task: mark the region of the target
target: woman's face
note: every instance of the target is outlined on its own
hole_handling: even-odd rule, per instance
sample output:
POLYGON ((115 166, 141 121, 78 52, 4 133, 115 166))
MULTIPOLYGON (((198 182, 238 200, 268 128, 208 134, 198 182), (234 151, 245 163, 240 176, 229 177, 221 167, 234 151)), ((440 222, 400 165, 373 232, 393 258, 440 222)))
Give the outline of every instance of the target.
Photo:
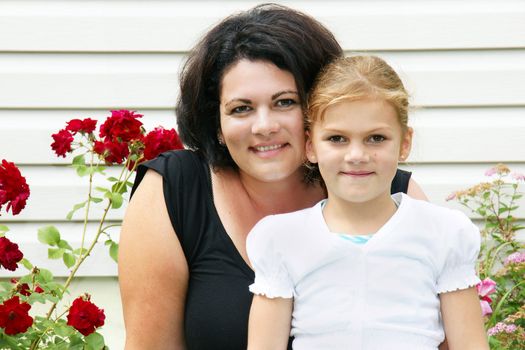
POLYGON ((253 61, 242 59, 227 70, 222 80, 220 99, 220 122, 221 128, 220 135, 225 143, 233 159, 239 167, 242 176, 248 176, 260 181, 271 182, 285 179, 291 176, 297 176, 300 167, 304 160, 304 150, 305 136, 303 122, 303 114, 295 81, 292 73, 280 69, 272 63, 265 61, 253 61))

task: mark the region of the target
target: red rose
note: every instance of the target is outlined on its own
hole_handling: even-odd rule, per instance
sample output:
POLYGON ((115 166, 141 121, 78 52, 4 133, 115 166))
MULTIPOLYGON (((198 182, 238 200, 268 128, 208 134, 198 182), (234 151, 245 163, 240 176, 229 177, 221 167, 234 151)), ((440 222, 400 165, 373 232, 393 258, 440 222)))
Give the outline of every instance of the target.
POLYGON ((107 118, 100 128, 100 137, 104 138, 107 141, 127 142, 141 138, 143 133, 142 122, 136 119, 142 117, 141 113, 136 115, 134 111, 122 110, 112 111, 112 116, 107 118))
POLYGON ((30 194, 30 190, 25 178, 21 174, 19 170, 14 163, 3 160, 0 166, 0 210, 2 209, 2 205, 7 204, 6 212, 11 209, 13 215, 19 214, 26 204, 26 202, 30 194))
MULTIPOLYGON (((15 284, 17 292, 21 294, 22 295, 27 296, 31 295, 32 291, 30 289, 29 285, 26 283, 18 283, 18 279, 16 278, 11 278, 11 283, 15 284)), ((33 292, 39 293, 43 293, 44 291, 38 284, 33 292)))
POLYGON ((81 297, 74 300, 67 316, 67 324, 75 328, 82 334, 86 336, 94 332, 96 328, 103 326, 105 318, 104 311, 100 309, 94 304, 90 302, 89 297, 85 300, 81 297))
POLYGON ((183 146, 175 129, 168 130, 161 127, 158 127, 146 135, 143 141, 145 146, 144 152, 144 156, 145 160, 149 160, 154 158, 158 156, 159 154, 169 150, 178 149, 182 149, 183 146))
POLYGON ((108 141, 104 142, 96 141, 94 143, 94 152, 100 155, 105 161, 108 164, 114 163, 121 164, 129 154, 128 144, 116 142, 108 141))
POLYGON ((97 121, 89 118, 87 118, 82 120, 78 119, 73 119, 68 122, 65 130, 70 131, 74 136, 77 132, 84 133, 90 133, 94 131, 96 127, 97 121))
POLYGON ((29 311, 31 307, 28 303, 22 302, 21 304, 18 296, 15 296, 0 305, 0 327, 5 329, 5 334, 9 335, 13 335, 26 332, 33 322, 33 318, 28 315, 28 311, 29 311))
POLYGON ((54 141, 51 145, 51 147, 59 157, 60 156, 65 157, 66 153, 72 151, 71 146, 72 140, 73 142, 73 137, 69 131, 62 129, 58 133, 51 135, 54 141))
POLYGON ((9 270, 14 271, 16 270, 18 266, 17 264, 23 257, 23 253, 18 249, 18 245, 16 243, 12 243, 10 240, 5 237, 0 237, 0 265, 9 270))

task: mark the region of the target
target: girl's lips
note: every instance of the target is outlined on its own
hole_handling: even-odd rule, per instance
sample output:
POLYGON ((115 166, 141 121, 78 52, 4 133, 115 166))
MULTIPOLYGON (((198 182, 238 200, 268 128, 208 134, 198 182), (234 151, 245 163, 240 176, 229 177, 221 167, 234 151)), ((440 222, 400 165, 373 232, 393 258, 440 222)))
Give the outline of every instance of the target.
POLYGON ((374 172, 372 171, 345 171, 347 172, 343 172, 343 174, 356 177, 365 177, 374 174, 374 172))

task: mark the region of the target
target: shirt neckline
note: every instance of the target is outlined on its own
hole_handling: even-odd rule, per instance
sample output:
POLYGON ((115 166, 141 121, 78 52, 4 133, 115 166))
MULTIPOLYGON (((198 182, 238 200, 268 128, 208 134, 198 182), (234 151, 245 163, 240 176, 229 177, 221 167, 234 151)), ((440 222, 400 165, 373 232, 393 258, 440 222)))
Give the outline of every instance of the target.
POLYGON ((322 212, 322 204, 323 200, 319 202, 315 205, 315 213, 321 226, 321 233, 324 235, 328 235, 330 239, 340 244, 343 243, 347 245, 353 246, 360 250, 366 251, 382 240, 381 236, 388 234, 397 224, 406 211, 405 207, 407 206, 408 198, 406 194, 400 192, 391 195, 394 201, 399 204, 397 209, 390 219, 381 227, 372 236, 365 244, 356 244, 348 240, 344 240, 337 236, 338 233, 331 232, 326 222, 322 212))

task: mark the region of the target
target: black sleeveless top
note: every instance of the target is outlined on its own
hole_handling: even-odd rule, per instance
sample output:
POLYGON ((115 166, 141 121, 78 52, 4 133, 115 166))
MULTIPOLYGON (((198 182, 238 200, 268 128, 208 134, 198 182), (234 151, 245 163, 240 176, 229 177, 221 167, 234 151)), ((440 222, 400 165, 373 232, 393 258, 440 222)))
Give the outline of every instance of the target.
MULTIPOLYGON (((245 350, 247 346, 247 333, 248 319, 252 296, 247 287, 254 282, 254 273, 243 259, 226 232, 217 213, 213 201, 209 165, 195 153, 187 150, 165 152, 158 157, 139 166, 132 194, 143 178, 148 169, 153 169, 163 177, 163 189, 169 217, 183 249, 189 268, 189 280, 185 310, 185 337, 188 350, 245 350)), ((391 187, 392 193, 406 192, 411 173, 398 170, 391 187)), ((291 341, 287 348, 291 349, 291 341)))

